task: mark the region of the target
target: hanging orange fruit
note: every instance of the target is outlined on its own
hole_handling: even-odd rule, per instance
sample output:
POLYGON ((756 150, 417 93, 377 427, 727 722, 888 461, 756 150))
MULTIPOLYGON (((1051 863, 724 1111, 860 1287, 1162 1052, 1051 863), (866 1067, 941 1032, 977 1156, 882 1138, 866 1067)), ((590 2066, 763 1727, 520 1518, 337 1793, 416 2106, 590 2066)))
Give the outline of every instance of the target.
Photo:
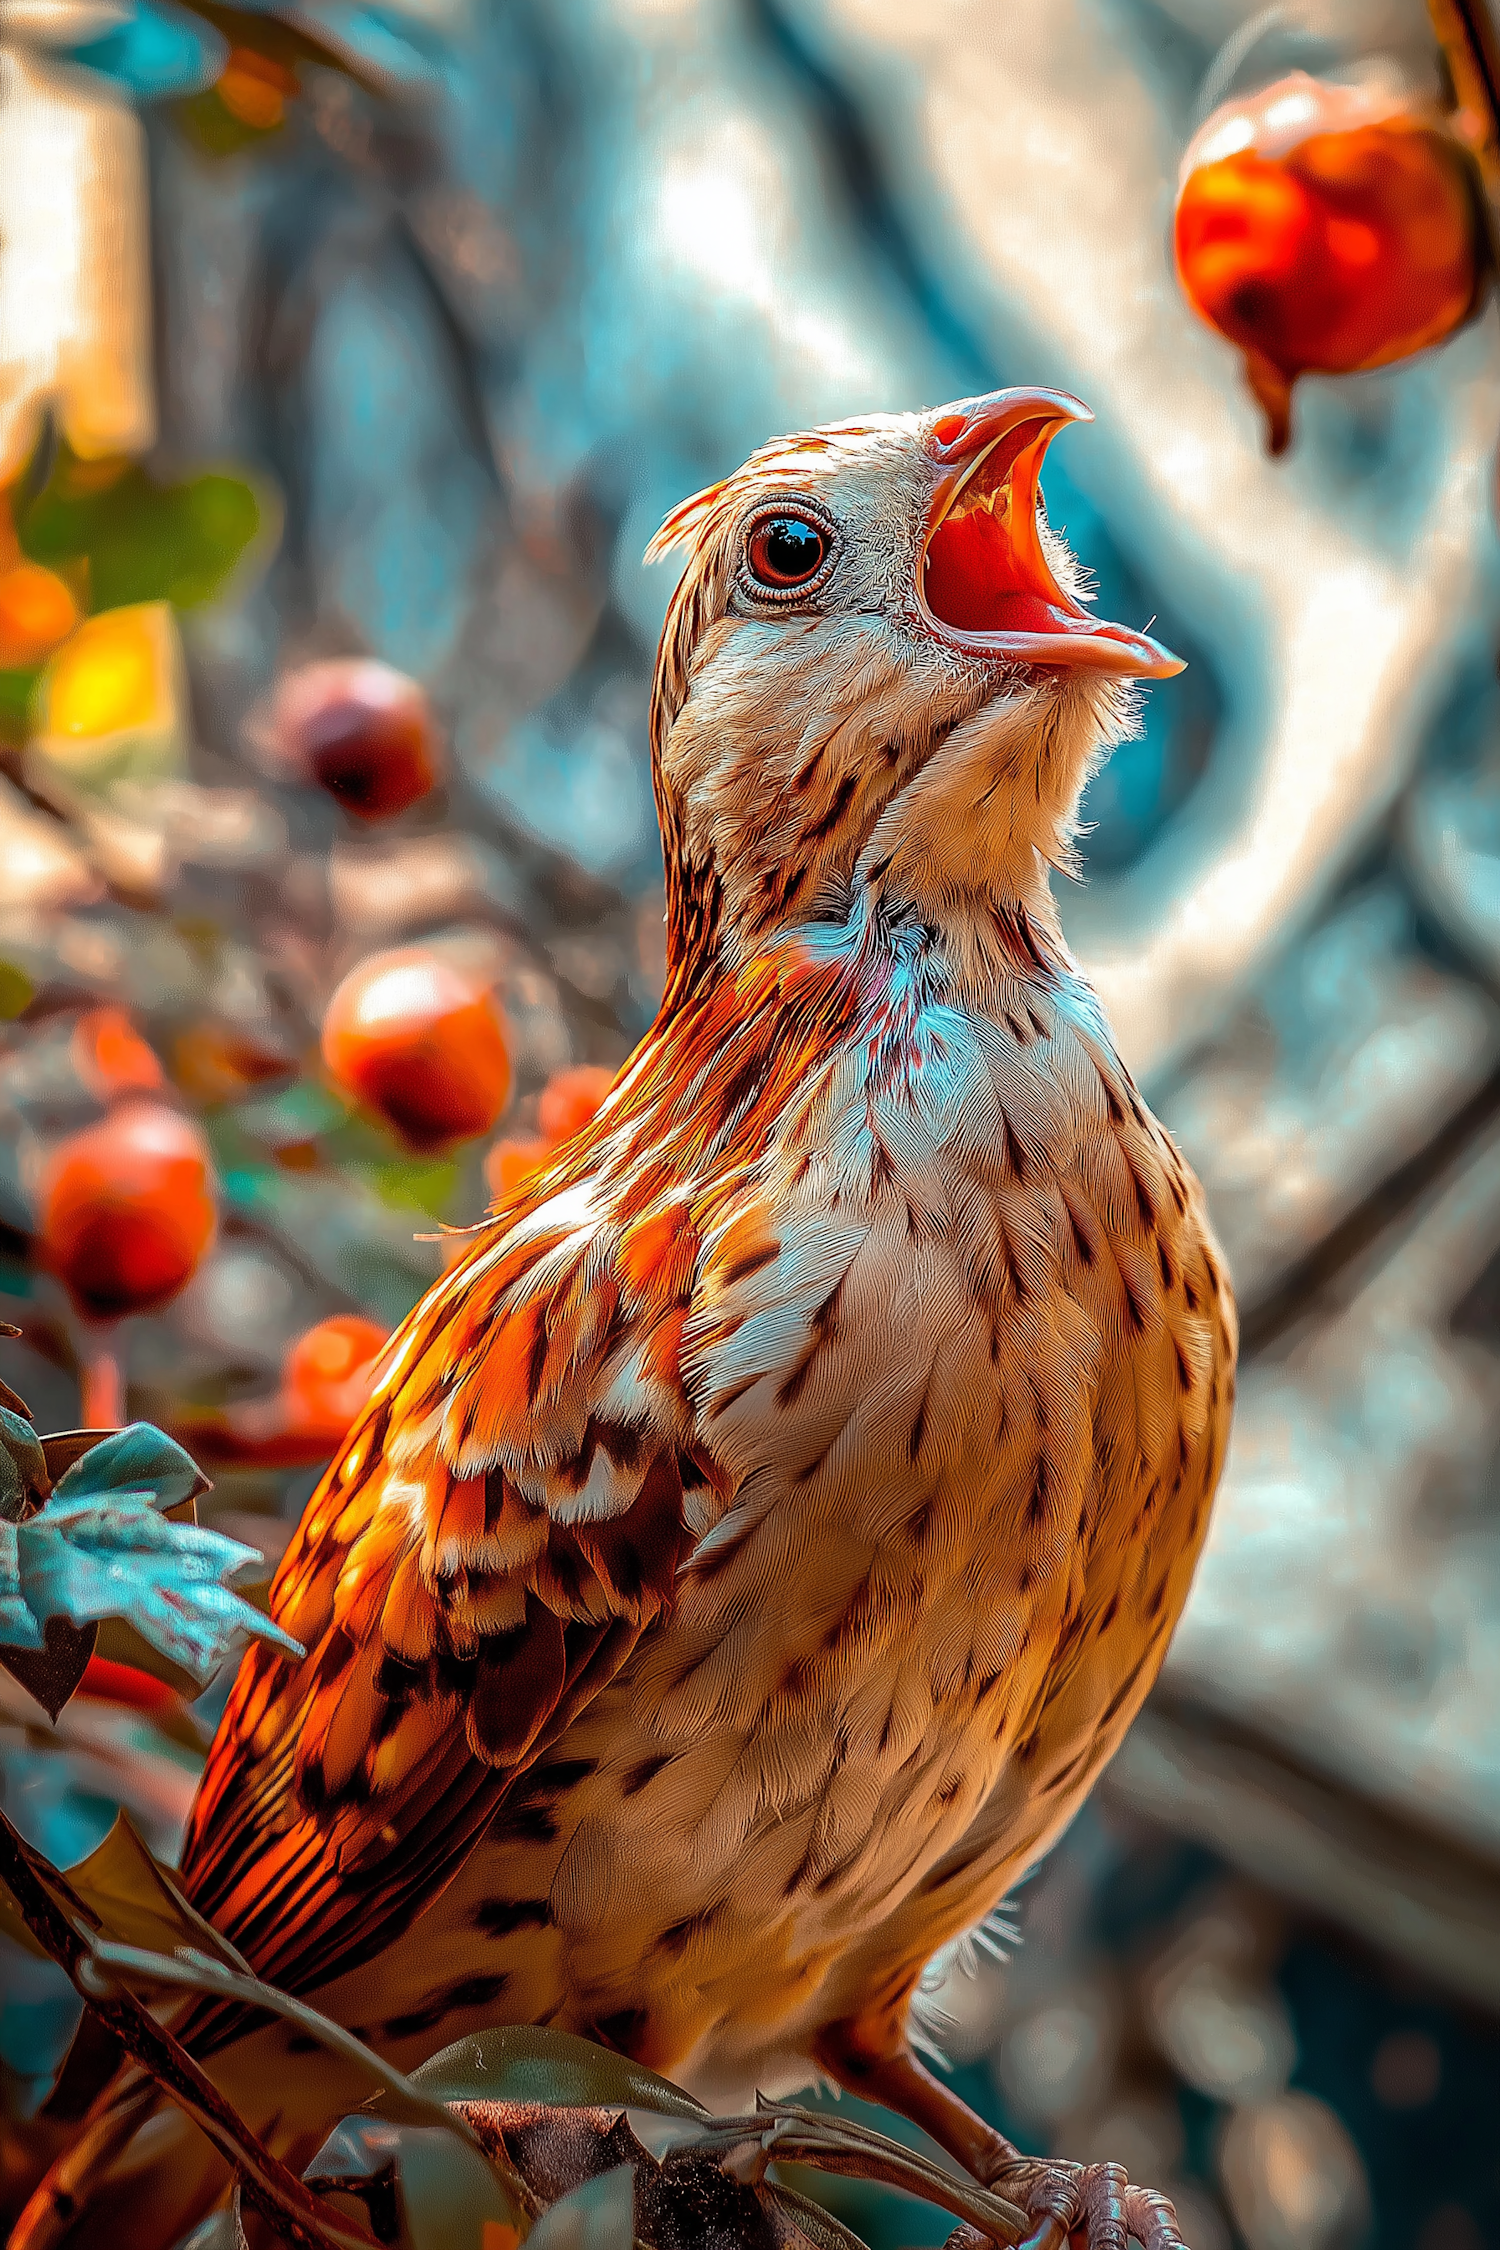
POLYGON ((543 1167, 555 1149, 555 1141, 539 1137, 523 1138, 503 1138, 495 1142, 487 1153, 484 1162, 485 1179, 493 1199, 503 1203, 543 1167))
POLYGON ((99 1321, 163 1306, 189 1281, 213 1239, 216 1221, 208 1146, 196 1125, 158 1102, 127 1101, 97 1123, 64 1139, 50 1153, 39 1181, 39 1246, 43 1263, 61 1279, 81 1315, 99 1321))
POLYGON ((538 1100, 537 1120, 539 1132, 554 1144, 569 1139, 593 1119, 614 1081, 615 1072, 600 1066, 584 1065, 561 1070, 552 1075, 538 1100))
POLYGON ((1487 249, 1477 181, 1467 152, 1438 118, 1387 92, 1319 81, 1297 71, 1245 100, 1226 103, 1200 129, 1183 159, 1176 215, 1175 252, 1180 282, 1195 311, 1243 350, 1251 388, 1267 415, 1271 452, 1280 454, 1289 440, 1291 385, 1302 372, 1350 373, 1402 359, 1444 339, 1471 316, 1481 300, 1487 273, 1487 249))
POLYGON ((370 1396, 376 1362, 389 1339, 389 1330, 359 1315, 337 1315, 302 1333, 289 1348, 282 1367, 282 1391, 291 1425, 315 1446, 324 1444, 332 1452, 370 1396))
POLYGON ((435 1152, 490 1131, 510 1097, 511 1069, 506 1029, 490 985, 443 956, 417 946, 370 957, 350 972, 333 995, 323 1025, 322 1052, 331 1075, 353 1098, 380 1114, 414 1152, 435 1152))
POLYGON ((557 1147, 591 1122, 613 1084, 616 1073, 600 1066, 582 1065, 561 1070, 553 1074, 537 1100, 537 1138, 501 1138, 487 1153, 484 1166, 486 1180, 494 1200, 504 1202, 545 1164, 557 1147))

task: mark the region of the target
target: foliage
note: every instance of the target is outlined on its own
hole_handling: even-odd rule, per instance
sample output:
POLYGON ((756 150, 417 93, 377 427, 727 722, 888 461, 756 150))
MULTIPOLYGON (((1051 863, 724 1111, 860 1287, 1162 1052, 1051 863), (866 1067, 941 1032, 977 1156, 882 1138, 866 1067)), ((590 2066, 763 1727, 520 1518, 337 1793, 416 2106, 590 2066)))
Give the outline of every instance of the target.
POLYGON ((1028 2227, 1015 2207, 856 2123, 766 2101, 749 2117, 717 2119, 668 2080, 593 2042, 544 2027, 502 2027, 461 2040, 408 2077, 309 2006, 264 1984, 186 1899, 169 1871, 153 1859, 123 1814, 100 1847, 66 1877, 28 1846, 0 1813, 0 1932, 59 1962, 103 2026, 195 2121, 236 2170, 236 2240, 364 2250, 374 2241, 401 2250, 515 2250, 523 2239, 543 2250, 621 2250, 691 2241, 739 2250, 861 2250, 857 2237, 826 2212, 769 2175, 777 2159, 898 2186, 959 2217, 965 2242, 1019 2243, 1028 2227), (178 1991, 220 1997, 274 2014, 366 2074, 375 2090, 363 2109, 338 2124, 299 2182, 266 2152, 151 2007, 178 1991))
POLYGON ((125 1618, 149 1648, 203 1687, 244 1640, 258 1635, 300 1655, 300 1645, 230 1588, 233 1581, 261 1568, 258 1551, 196 1524, 194 1501, 208 1484, 183 1448, 148 1423, 108 1433, 66 1433, 40 1440, 28 1419, 13 1406, 0 1409, 0 1659, 54 1718, 81 1681, 103 1618, 125 1618))
MULTIPOLYGON (((237 2172, 236 2237, 362 2250, 374 2240, 404 2250, 514 2250, 526 2238, 543 2250, 612 2250, 690 2240, 788 2250, 860 2250, 856 2236, 768 2174, 777 2159, 906 2187, 1000 2244, 1020 2241, 1026 2222, 1011 2205, 851 2121, 766 2102, 753 2116, 720 2120, 660 2075, 590 2041, 545 2027, 501 2026, 456 2042, 408 2077, 308 2004, 269 1987, 195 1909, 122 1812, 101 1844, 65 1876, 0 1814, 0 1936, 59 1963, 118 2044, 185 2109, 237 2172), (370 2079, 371 2100, 336 2127, 300 2183, 264 2149, 157 2014, 162 2000, 186 1990, 274 2014, 370 2079)), ((281 1629, 228 1589, 254 1552, 195 1523, 195 1501, 208 1483, 184 1449, 151 1425, 38 1437, 20 1399, 0 1385, 0 1660, 56 1717, 83 1677, 100 1618, 124 1618, 150 1663, 152 1650, 202 1685, 243 1638, 257 1634, 301 1654, 281 1629)))
POLYGON ((161 483, 139 465, 118 466, 111 477, 96 464, 81 464, 62 447, 48 477, 28 504, 16 511, 16 532, 24 554, 55 569, 86 568, 90 607, 97 611, 165 598, 182 608, 201 605, 217 596, 262 526, 267 501, 245 478, 213 470, 173 483, 161 483))

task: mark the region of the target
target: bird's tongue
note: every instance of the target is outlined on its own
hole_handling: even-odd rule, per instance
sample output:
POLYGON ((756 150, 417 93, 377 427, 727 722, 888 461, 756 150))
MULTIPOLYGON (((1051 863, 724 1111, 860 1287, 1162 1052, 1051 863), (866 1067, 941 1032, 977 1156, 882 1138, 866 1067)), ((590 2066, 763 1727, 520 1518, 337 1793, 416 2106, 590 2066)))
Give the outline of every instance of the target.
POLYGON ((1037 479, 1050 428, 1045 421, 1027 421, 1006 434, 978 466, 929 540, 925 556, 923 590, 928 609, 940 622, 965 633, 1065 633, 1092 622, 1056 585, 1042 550, 1036 524, 1037 479))

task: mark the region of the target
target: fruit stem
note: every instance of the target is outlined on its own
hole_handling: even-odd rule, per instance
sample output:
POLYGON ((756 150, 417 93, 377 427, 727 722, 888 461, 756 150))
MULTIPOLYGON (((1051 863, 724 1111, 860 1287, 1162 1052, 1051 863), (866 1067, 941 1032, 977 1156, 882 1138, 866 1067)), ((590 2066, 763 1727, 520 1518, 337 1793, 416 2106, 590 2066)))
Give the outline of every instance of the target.
POLYGON ((122 1365, 116 1342, 116 1330, 111 1327, 86 1330, 80 1358, 81 1424, 86 1429, 114 1429, 123 1426, 125 1411, 125 1389, 122 1365))
POLYGON ((1428 0, 1429 17, 1446 61, 1457 106, 1451 122, 1472 153, 1485 186, 1492 251, 1500 234, 1500 45, 1486 0, 1428 0))

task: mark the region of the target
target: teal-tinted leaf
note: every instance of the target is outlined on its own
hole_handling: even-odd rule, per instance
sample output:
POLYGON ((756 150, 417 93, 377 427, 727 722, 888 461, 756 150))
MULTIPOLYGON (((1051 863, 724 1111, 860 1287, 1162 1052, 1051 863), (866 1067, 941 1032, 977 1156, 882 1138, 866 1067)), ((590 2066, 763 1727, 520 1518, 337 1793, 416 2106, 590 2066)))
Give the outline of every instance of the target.
POLYGON ((398 2169, 402 2207, 412 2250, 457 2250, 458 2245, 471 2244, 480 2250, 486 2222, 515 2227, 523 2215, 515 2201, 505 2192, 490 2163, 476 2150, 432 2128, 405 2126, 398 2129, 401 2142, 398 2169))
POLYGON ((17 1526, 14 1520, 0 1521, 0 1643, 7 1647, 40 1652, 45 1646, 42 1626, 30 1610, 22 1594, 17 1545, 17 1526))
POLYGON ((0 1517, 14 1524, 33 1506, 40 1503, 49 1488, 45 1459, 36 1431, 25 1413, 14 1411, 21 1403, 11 1389, 0 1381, 0 1517))
POLYGON ((99 38, 73 50, 75 60, 127 86, 135 96, 151 99, 184 94, 211 83, 226 59, 227 46, 220 36, 206 29, 199 31, 174 13, 169 15, 145 0, 139 0, 134 15, 99 38))
POLYGON ((79 1457, 58 1480, 49 1507, 82 1499, 138 1491, 144 1493, 156 1509, 165 1511, 210 1489, 210 1483, 183 1447, 154 1425, 141 1421, 103 1437, 79 1457))
POLYGON ((711 2114, 681 2089, 624 2056, 573 2034, 537 2026, 497 2026, 467 2037, 442 2050, 410 2075, 424 2093, 444 2101, 537 2101, 554 2105, 641 2109, 684 2118, 705 2119, 711 2114))
POLYGON ((527 2238, 532 2250, 632 2250, 634 2235, 634 2179, 630 2166, 620 2165, 579 2186, 550 2207, 527 2238))
POLYGON ((112 1616, 123 1617, 164 1654, 204 1685, 236 1646, 249 1637, 264 1637, 300 1657, 302 1646, 228 1587, 235 1578, 262 1567, 258 1551, 194 1524, 170 1522, 155 1511, 150 1493, 128 1491, 69 1500, 59 1492, 45 1509, 15 1530, 21 1594, 34 1619, 61 1617, 77 1625, 112 1616))

